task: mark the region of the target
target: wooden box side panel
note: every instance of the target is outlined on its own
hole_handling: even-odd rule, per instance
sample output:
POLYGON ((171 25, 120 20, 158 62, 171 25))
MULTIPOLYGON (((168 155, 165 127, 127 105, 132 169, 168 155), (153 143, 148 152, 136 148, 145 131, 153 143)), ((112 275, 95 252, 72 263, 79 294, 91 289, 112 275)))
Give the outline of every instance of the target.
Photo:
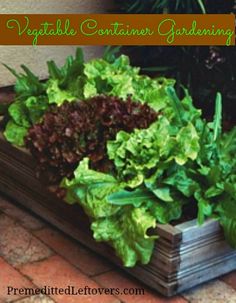
MULTIPOLYGON (((12 171, 12 175, 17 176, 17 180, 23 180, 19 176, 24 170, 25 176, 30 182, 34 182, 36 188, 40 187, 40 191, 45 188, 38 180, 35 175, 35 169, 36 165, 32 157, 27 150, 13 147, 12 145, 5 140, 2 134, 0 134, 0 150, 1 160, 3 160, 6 166, 11 166, 14 171, 14 174, 12 171)), ((173 226, 167 224, 165 225, 158 225, 157 230, 159 236, 165 239, 170 243, 176 246, 181 240, 181 236, 182 232, 173 226)), ((51 199, 52 198, 56 199, 55 196, 51 195, 51 199)))
MULTIPOLYGON (((159 225, 157 231, 161 236, 159 242, 158 241, 151 261, 147 266, 137 266, 132 269, 124 269, 128 272, 143 282, 167 296, 171 296, 183 290, 215 277, 236 268, 236 252, 229 249, 222 239, 222 232, 216 224, 218 222, 207 222, 202 228, 206 231, 208 225, 210 229, 204 237, 204 232, 200 233, 200 238, 195 237, 202 227, 196 227, 196 222, 192 221, 174 227, 170 225, 159 225), (206 270, 212 268, 216 269, 210 275, 206 275, 206 270), (214 254, 212 248, 216 251, 220 250, 217 255, 214 254), (228 266, 223 268, 223 262, 227 262, 228 266), (212 253, 207 256, 209 249, 212 253), (190 285, 187 280, 191 281, 190 285)), ((115 256, 113 250, 107 245, 95 242, 92 237, 89 227, 90 223, 78 205, 70 206, 58 199, 42 185, 34 175, 35 164, 30 154, 24 150, 16 149, 3 139, 0 138, 0 190, 57 227, 86 246, 112 261, 117 265, 122 266, 119 259, 115 256)))
POLYGON ((195 241, 195 240, 200 238, 203 236, 209 235, 215 233, 220 233, 221 229, 219 224, 216 220, 212 220, 208 219, 203 225, 199 226, 196 219, 191 221, 190 221, 177 225, 176 228, 177 229, 182 232, 182 243, 186 243, 195 241))

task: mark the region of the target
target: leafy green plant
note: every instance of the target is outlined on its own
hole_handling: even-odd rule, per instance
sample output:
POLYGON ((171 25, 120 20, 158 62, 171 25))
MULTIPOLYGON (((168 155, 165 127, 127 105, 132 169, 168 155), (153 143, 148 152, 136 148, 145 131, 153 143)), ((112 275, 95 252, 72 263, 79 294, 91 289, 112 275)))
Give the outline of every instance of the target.
POLYGON ((106 142, 111 139, 114 139, 116 134, 121 130, 130 132, 137 128, 141 129, 146 128, 156 119, 157 113, 151 109, 148 105, 135 102, 130 99, 124 100, 115 97, 103 95, 91 98, 83 102, 65 102, 60 106, 51 106, 49 110, 44 114, 41 122, 34 125, 30 128, 25 140, 26 145, 39 164, 38 169, 39 175, 43 175, 44 179, 51 183, 56 183, 66 176, 71 177, 75 169, 79 163, 84 157, 88 157, 91 161, 92 167, 100 171, 106 171, 112 168, 112 164, 108 159, 106 151, 106 142))
MULTIPOLYGON (((182 89, 182 97, 174 90, 175 81, 171 79, 150 77, 140 75, 140 69, 131 66, 127 57, 123 55, 115 59, 112 53, 106 53, 106 58, 93 60, 82 64, 82 57, 78 51, 76 59, 69 59, 63 69, 57 68, 54 63, 50 63, 50 78, 46 83, 42 83, 25 68, 26 75, 18 75, 18 81, 22 80, 16 101, 9 108, 10 120, 5 133, 7 139, 14 143, 19 143, 19 137, 23 140, 31 127, 30 144, 40 150, 43 144, 44 151, 38 158, 40 163, 63 162, 65 158, 70 161, 71 150, 76 158, 73 168, 74 172, 62 180, 60 187, 66 191, 65 201, 70 204, 80 204, 89 218, 94 237, 97 241, 104 241, 113 247, 125 266, 132 267, 138 262, 146 265, 150 260, 157 236, 153 231, 158 223, 165 224, 183 218, 183 209, 189 206, 197 211, 196 216, 200 225, 208 217, 219 221, 224 230, 226 238, 232 246, 236 248, 236 128, 228 133, 222 133, 222 115, 223 107, 221 93, 216 94, 214 119, 210 123, 204 119, 201 111, 194 106, 188 90, 182 89), (102 144, 102 160, 109 158, 112 165, 103 172, 95 166, 88 150, 99 147, 99 139, 102 144), (78 126, 79 116, 77 107, 87 109, 82 113, 90 112, 91 118, 88 113, 82 115, 83 122, 78 126), (110 137, 109 130, 112 122, 116 131, 110 137), (85 130, 89 130, 89 140, 83 137, 85 130), (132 117, 138 114, 141 121, 135 121, 132 117), (153 110, 159 113, 147 119, 153 110), (94 100, 103 101, 97 105, 93 107, 94 100), (79 96, 82 100, 78 103, 74 102, 79 96), (99 119, 94 119, 99 111, 99 119), (132 115, 131 120, 124 118, 132 115), (66 98, 70 99, 65 103, 66 98), (139 111, 140 107, 144 112, 139 111), (50 87, 50 97, 48 93, 50 87)), ((96 150, 95 156, 101 152, 96 150)))
POLYGON ((36 123, 42 121, 42 117, 46 110, 52 105, 61 106, 65 101, 72 102, 76 100, 84 100, 101 94, 105 94, 111 96, 118 96, 126 100, 131 95, 133 100, 143 103, 148 103, 154 110, 158 111, 158 107, 155 106, 165 94, 163 92, 164 87, 168 85, 174 85, 175 81, 170 79, 160 78, 152 80, 148 77, 139 74, 140 69, 130 66, 129 58, 125 56, 121 56, 117 58, 113 57, 113 52, 106 52, 104 58, 94 59, 84 63, 83 56, 81 49, 77 49, 75 59, 71 56, 68 57, 64 66, 60 68, 52 61, 48 62, 49 79, 45 82, 41 82, 27 67, 23 66, 22 67, 26 74, 19 74, 7 67, 16 77, 16 83, 15 87, 16 97, 14 101, 9 107, 8 111, 10 118, 5 130, 4 135, 8 141, 17 146, 24 146, 24 139, 30 127, 36 123))
POLYGON ((16 78, 16 82, 15 87, 16 97, 13 103, 9 106, 8 111, 10 118, 5 130, 4 134, 7 140, 13 144, 19 146, 24 146, 24 139, 27 134, 30 127, 34 124, 40 121, 43 115, 48 108, 50 104, 55 104, 60 105, 65 101, 73 101, 80 97, 81 97, 81 89, 82 85, 80 85, 83 74, 83 58, 81 50, 78 48, 75 59, 71 56, 67 58, 65 65, 59 69, 53 61, 48 62, 48 69, 50 77, 47 82, 41 82, 38 77, 33 74, 26 66, 22 65, 22 68, 25 73, 18 73, 6 65, 6 67, 16 78))
POLYGON ((184 206, 192 203, 198 210, 197 216, 199 224, 203 224, 205 219, 209 217, 219 220, 224 229, 226 238, 232 246, 236 248, 235 235, 235 227, 236 217, 234 212, 236 191, 235 182, 235 162, 232 158, 232 152, 235 148, 236 134, 235 130, 227 135, 222 136, 221 130, 222 108, 221 94, 217 94, 214 121, 208 124, 201 116, 201 112, 194 107, 190 96, 187 93, 181 102, 172 87, 167 87, 165 91, 167 96, 166 103, 162 105, 159 104, 162 114, 149 128, 143 130, 138 129, 131 133, 121 131, 117 134, 116 139, 107 143, 107 152, 116 169, 115 175, 106 174, 97 178, 93 178, 97 173, 89 168, 89 160, 85 158, 78 167, 72 180, 64 179, 61 186, 67 189, 67 195, 66 200, 71 203, 80 203, 92 221, 91 227, 96 240, 109 242, 122 260, 125 266, 134 266, 138 260, 145 265, 149 262, 153 249, 155 238, 148 236, 148 230, 154 228, 156 223, 166 224, 181 217, 184 206), (136 233, 137 221, 139 224, 140 234, 136 233), (110 178, 110 182, 99 182, 110 178), (130 224, 127 230, 126 219, 130 224), (226 143, 227 149, 223 148, 226 143))

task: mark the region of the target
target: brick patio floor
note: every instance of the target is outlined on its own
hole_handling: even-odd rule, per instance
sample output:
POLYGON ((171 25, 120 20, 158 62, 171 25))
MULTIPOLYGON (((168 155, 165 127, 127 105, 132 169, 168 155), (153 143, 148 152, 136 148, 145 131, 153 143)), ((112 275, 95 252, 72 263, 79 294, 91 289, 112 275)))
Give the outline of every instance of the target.
POLYGON ((0 196, 0 303, 12 302, 23 303, 49 303, 53 302, 64 303, 71 303, 75 302, 82 303, 156 303, 181 303, 190 302, 195 303, 199 302, 206 303, 236 303, 236 272, 230 274, 226 276, 173 298, 167 299, 154 292, 138 282, 108 262, 64 234, 30 213, 24 210, 7 199, 0 196), (95 296, 89 295, 84 296, 54 295, 47 296, 41 295, 30 296, 7 294, 7 286, 12 286, 16 288, 37 288, 41 288, 47 285, 53 287, 58 287, 65 288, 69 285, 73 285, 77 287, 84 287, 97 288, 101 287, 110 288, 145 288, 145 295, 108 295, 104 294, 95 296))

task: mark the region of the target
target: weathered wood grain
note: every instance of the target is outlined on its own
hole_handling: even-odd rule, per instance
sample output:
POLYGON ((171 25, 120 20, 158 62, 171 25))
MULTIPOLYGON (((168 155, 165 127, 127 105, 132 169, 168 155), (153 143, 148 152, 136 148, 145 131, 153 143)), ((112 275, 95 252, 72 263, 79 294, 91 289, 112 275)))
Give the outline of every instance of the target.
POLYGON ((68 205, 58 198, 43 185, 39 181, 35 176, 35 164, 30 154, 23 149, 17 149, 8 143, 0 135, 0 191, 7 195, 25 207, 38 215, 72 237, 113 262, 144 283, 163 294, 167 296, 171 296, 199 284, 236 269, 236 251, 231 249, 226 243, 221 229, 219 225, 216 221, 209 220, 201 227, 197 226, 196 220, 183 223, 175 226, 169 225, 159 225, 156 231, 160 237, 156 244, 151 261, 147 266, 141 266, 139 265, 132 269, 124 268, 110 247, 105 244, 95 242, 92 237, 89 226, 90 224, 79 205, 68 205))

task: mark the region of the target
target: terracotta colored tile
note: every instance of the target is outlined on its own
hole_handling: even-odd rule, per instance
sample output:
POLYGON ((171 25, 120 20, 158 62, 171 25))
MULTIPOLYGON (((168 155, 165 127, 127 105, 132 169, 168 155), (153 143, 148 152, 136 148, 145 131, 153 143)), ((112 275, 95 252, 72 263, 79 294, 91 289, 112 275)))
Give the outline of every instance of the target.
POLYGON ((223 281, 227 284, 229 285, 236 290, 236 271, 235 271, 231 273, 227 275, 226 275, 220 279, 223 281))
POLYGON ((16 221, 17 221, 24 227, 28 229, 35 230, 45 227, 46 224, 42 221, 29 213, 18 206, 14 204, 9 200, 9 201, 1 197, 0 198, 0 210, 4 213, 8 215, 16 221))
POLYGON ((18 300, 15 302, 13 303, 53 303, 56 301, 54 301, 50 298, 46 296, 42 295, 37 295, 39 296, 33 296, 18 300))
POLYGON ((0 256, 4 257, 10 265, 17 266, 26 263, 41 260, 48 257, 52 254, 51 250, 45 245, 17 223, 12 220, 12 219, 5 215, 0 215, 0 256))
POLYGON ((189 291, 184 293, 184 297, 192 303, 235 303, 236 301, 236 291, 234 291, 231 287, 224 283, 218 280, 211 282, 200 286, 189 291))
POLYGON ((113 266, 108 262, 98 256, 89 250, 85 248, 78 243, 74 241, 60 232, 50 228, 46 228, 36 232, 35 231, 35 235, 40 238, 40 240, 47 244, 50 247, 58 254, 62 256, 72 264, 78 268, 85 273, 91 276, 110 270, 113 266))
POLYGON ((15 288, 29 287, 33 287, 33 284, 16 270, 11 266, 8 264, 0 257, 0 302, 2 302, 6 303, 15 300, 16 300, 21 297, 20 296, 11 294, 12 295, 7 295, 8 290, 7 286, 11 286, 15 288))
MULTIPOLYGON (((69 286, 74 286, 76 290, 78 288, 83 288, 87 286, 91 288, 97 288, 100 286, 88 277, 83 274, 78 270, 59 256, 53 256, 46 260, 31 264, 26 264, 19 268, 22 273, 32 279, 33 283, 40 287, 42 287, 46 285, 50 287, 66 288, 69 286)), ((51 294, 50 296, 58 303, 89 303, 87 302, 96 303, 117 303, 120 301, 113 296, 104 294, 102 295, 55 295, 51 294)))
POLYGON ((187 301, 180 297, 176 297, 171 299, 165 298, 157 293, 149 289, 135 280, 118 271, 110 271, 112 272, 105 273, 101 275, 94 277, 93 278, 97 283, 104 287, 113 288, 119 288, 120 292, 123 292, 124 289, 130 289, 131 292, 135 292, 137 291, 144 290, 144 294, 132 295, 121 294, 116 296, 123 302, 128 303, 168 303, 186 303, 187 301))

